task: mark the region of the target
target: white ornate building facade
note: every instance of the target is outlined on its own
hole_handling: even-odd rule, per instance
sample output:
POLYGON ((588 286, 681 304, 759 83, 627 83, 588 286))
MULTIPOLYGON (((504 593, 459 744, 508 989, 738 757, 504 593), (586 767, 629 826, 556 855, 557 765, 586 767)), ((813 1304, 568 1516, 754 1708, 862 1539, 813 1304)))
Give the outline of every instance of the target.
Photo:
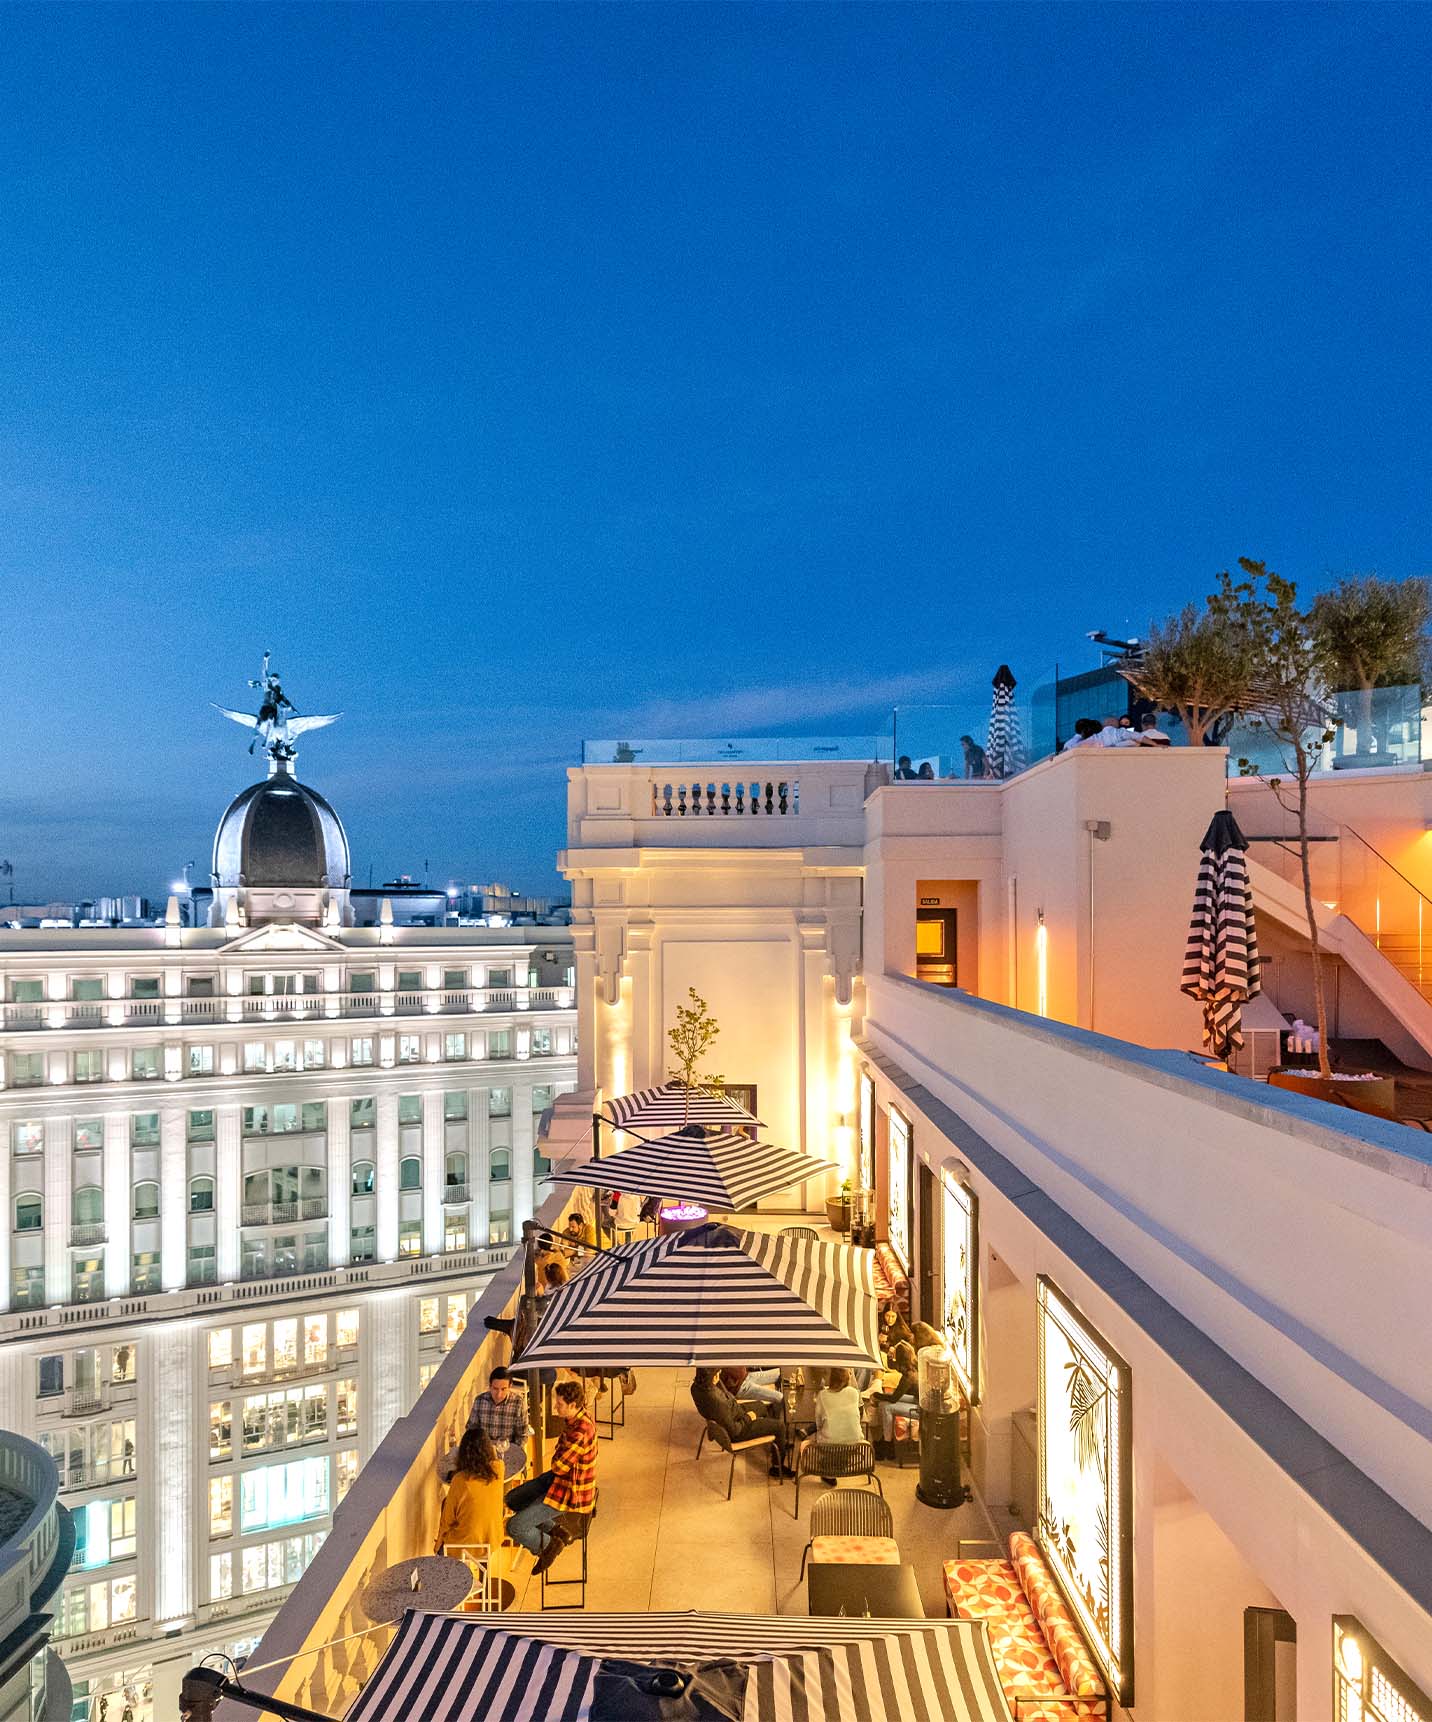
POLYGON ((75 1717, 89 1717, 101 1692, 114 1719, 130 1704, 134 1722, 176 1714, 178 1676, 207 1650, 248 1646, 311 1559, 360 1464, 420 1393, 535 1200, 541 1115, 576 1079, 573 955, 566 928, 354 927, 348 905, 348 846, 340 821, 282 762, 227 810, 215 840, 215 926, 182 928, 172 900, 167 925, 145 929, 14 931, 0 935, 0 1403, 0 1421, 52 1453, 76 1527, 76 1558, 55 1609, 54 1643, 75 1682, 75 1717))

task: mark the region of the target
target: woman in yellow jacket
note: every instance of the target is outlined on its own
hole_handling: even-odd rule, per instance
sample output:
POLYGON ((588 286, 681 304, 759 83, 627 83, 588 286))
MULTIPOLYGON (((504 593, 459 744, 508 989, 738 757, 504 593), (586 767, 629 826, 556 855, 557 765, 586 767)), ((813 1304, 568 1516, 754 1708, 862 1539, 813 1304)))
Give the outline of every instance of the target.
POLYGON ((464 1432, 458 1448, 456 1469, 443 1502, 435 1548, 437 1554, 454 1545, 487 1545, 495 1569, 504 1536, 504 1466, 486 1432, 473 1426, 464 1432))

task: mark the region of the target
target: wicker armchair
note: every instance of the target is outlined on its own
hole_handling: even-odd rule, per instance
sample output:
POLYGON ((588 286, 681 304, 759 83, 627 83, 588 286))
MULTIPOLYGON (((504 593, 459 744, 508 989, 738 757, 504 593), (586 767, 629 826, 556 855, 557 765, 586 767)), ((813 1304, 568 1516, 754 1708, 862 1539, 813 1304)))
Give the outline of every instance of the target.
POLYGON ((882 1496, 865 1489, 837 1490, 823 1493, 813 1506, 810 1527, 811 1536, 802 1555, 800 1578, 804 1579, 807 1560, 818 1537, 856 1537, 864 1539, 888 1539, 898 1562, 898 1548, 894 1542, 893 1515, 890 1507, 882 1496))
POLYGON ((813 1240, 818 1239, 820 1233, 814 1228, 803 1225, 794 1225, 781 1228, 780 1235, 794 1239, 804 1239, 813 1240))
POLYGON ((795 1515, 799 1516, 799 1495, 802 1476, 813 1475, 825 1478, 862 1477, 874 1484, 883 1498, 883 1486, 875 1472, 875 1457, 873 1445, 867 1441, 848 1443, 822 1443, 813 1438, 801 1446, 796 1465, 796 1486, 795 1515))

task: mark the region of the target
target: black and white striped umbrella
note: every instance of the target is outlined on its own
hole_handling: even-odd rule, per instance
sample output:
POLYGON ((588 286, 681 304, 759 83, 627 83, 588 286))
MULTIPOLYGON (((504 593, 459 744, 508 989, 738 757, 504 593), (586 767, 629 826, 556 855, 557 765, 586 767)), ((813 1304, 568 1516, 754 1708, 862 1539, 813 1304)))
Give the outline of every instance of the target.
POLYGON ((694 1132, 668 1135, 583 1164, 554 1171, 551 1180, 700 1203, 713 1210, 728 1212, 748 1207, 767 1195, 830 1172, 832 1165, 796 1150, 785 1149, 738 1134, 701 1135, 694 1132))
POLYGON ((1202 1004, 1204 1017, 1204 1047, 1213 1058, 1225 1059, 1242 1044, 1241 1006, 1261 992, 1260 969, 1252 897, 1245 856, 1247 842, 1230 811, 1215 813, 1204 837, 1182 979, 1181 990, 1202 1004))
POLYGON ((1025 765, 1025 751, 1014 701, 1015 678, 1007 665, 1001 664, 992 681, 992 704, 986 743, 986 769, 991 778, 1008 778, 1023 770, 1025 765))
POLYGON ((745 1127, 761 1123, 747 1109, 723 1094, 694 1087, 688 1091, 680 1082, 670 1081, 661 1085, 614 1098, 605 1104, 605 1116, 617 1129, 670 1132, 694 1124, 745 1127))
POLYGON ((640 1366, 721 1367, 758 1360, 771 1365, 878 1367, 880 1362, 872 1252, 849 1245, 708 1224, 668 1236, 632 1243, 602 1254, 545 1300, 540 1329, 514 1361, 517 1366, 615 1369, 640 1366))
POLYGON ((889 1620, 848 1617, 752 1616, 689 1612, 641 1614, 583 1613, 558 1620, 550 1614, 452 1615, 411 1612, 345 1722, 385 1722, 394 1717, 419 1717, 434 1722, 589 1722, 604 1662, 645 1665, 735 1664, 744 1681, 744 1722, 1008 1722, 984 1622, 956 1620, 889 1620))

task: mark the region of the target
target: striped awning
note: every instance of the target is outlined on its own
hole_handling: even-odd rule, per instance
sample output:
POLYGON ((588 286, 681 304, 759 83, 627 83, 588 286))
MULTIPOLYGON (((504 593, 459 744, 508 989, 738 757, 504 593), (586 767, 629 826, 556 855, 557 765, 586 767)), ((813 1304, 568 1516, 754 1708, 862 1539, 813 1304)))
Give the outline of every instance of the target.
POLYGON ((703 1137, 679 1132, 551 1173, 552 1180, 695 1202, 718 1211, 736 1211, 789 1186, 828 1174, 833 1166, 801 1152, 751 1140, 745 1135, 726 1133, 703 1137))
POLYGON ((514 1362, 520 1367, 619 1368, 638 1366, 718 1367, 758 1361, 771 1365, 879 1367, 873 1252, 845 1244, 739 1230, 709 1223, 682 1233, 628 1244, 599 1256, 545 1300, 539 1331, 514 1362))
POLYGON ((384 1722, 400 1716, 431 1722, 589 1722, 604 1666, 610 1675, 613 1661, 640 1665, 734 1663, 744 1678, 743 1722, 975 1722, 1008 1722, 984 1622, 674 1613, 636 1614, 583 1613, 558 1620, 550 1614, 458 1615, 410 1613, 345 1722, 384 1722))
POLYGON ((1226 1059, 1243 1044, 1241 1006, 1261 991, 1260 970, 1252 897, 1245 856, 1247 842, 1231 812, 1224 810, 1214 814, 1204 838, 1180 989, 1204 1007, 1204 1048, 1213 1058, 1226 1059))
POLYGON ((692 1124, 731 1126, 749 1126, 761 1122, 737 1102, 717 1092, 694 1088, 688 1091, 681 1082, 671 1081, 664 1084, 614 1098, 605 1103, 604 1115, 616 1128, 658 1132, 671 1132, 692 1124))

